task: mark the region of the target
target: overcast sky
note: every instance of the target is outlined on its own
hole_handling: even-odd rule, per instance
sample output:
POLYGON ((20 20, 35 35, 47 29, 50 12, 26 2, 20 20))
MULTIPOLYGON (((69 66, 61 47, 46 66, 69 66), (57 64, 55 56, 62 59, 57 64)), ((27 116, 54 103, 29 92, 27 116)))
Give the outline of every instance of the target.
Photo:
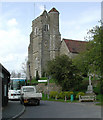
POLYGON ((64 38, 78 40, 84 40, 84 38, 87 34, 87 31, 100 23, 97 22, 100 21, 101 17, 101 2, 49 2, 51 3, 43 2, 17 2, 4 2, 0 4, 0 63, 4 65, 10 72, 13 70, 17 71, 21 70, 21 65, 24 61, 27 56, 28 52, 28 47, 30 40, 29 36, 31 32, 32 20, 38 16, 42 13, 44 9, 44 5, 46 6, 46 10, 48 11, 54 7, 59 11, 60 15, 60 29, 61 37, 64 38))

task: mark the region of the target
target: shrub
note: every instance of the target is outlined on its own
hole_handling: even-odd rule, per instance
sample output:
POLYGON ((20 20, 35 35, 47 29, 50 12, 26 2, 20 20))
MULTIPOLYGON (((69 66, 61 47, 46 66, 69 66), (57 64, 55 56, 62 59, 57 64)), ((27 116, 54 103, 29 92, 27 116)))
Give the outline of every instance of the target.
POLYGON ((60 92, 58 97, 61 99, 64 99, 65 97, 64 92, 60 92))
POLYGON ((69 98, 68 94, 69 95, 67 91, 63 92, 65 98, 65 95, 67 100, 69 98))
POLYGON ((98 95, 101 93, 101 83, 99 82, 95 88, 94 86, 94 90, 93 88, 95 94, 98 95))
POLYGON ((66 91, 62 94, 64 94, 64 96, 68 97, 69 93, 69 92, 66 91))
POLYGON ((79 95, 84 96, 86 94, 84 92, 80 92, 76 95, 76 99, 79 99, 79 95))
POLYGON ((58 92, 56 91, 51 91, 50 94, 50 98, 55 98, 57 96, 58 98, 58 92))
POLYGON ((71 92, 65 91, 63 93, 63 91, 59 93, 58 98, 63 99, 65 99, 65 95, 67 99, 70 99, 71 95, 74 94, 71 90, 71 92))

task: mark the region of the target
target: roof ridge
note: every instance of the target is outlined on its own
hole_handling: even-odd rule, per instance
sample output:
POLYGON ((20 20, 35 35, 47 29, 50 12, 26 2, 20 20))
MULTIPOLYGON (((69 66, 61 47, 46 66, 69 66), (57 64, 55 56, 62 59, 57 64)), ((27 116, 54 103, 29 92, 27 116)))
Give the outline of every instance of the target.
POLYGON ((63 40, 73 41, 78 42, 88 42, 88 41, 76 40, 71 39, 67 39, 63 38, 63 40))
POLYGON ((55 7, 54 7, 47 13, 54 12, 58 12, 59 13, 55 7))

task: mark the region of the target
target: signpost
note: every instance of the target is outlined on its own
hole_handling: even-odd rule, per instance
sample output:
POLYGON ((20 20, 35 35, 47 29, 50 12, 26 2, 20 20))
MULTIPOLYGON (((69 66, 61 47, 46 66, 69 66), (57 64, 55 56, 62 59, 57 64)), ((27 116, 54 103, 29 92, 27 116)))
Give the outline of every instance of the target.
POLYGON ((48 78, 47 90, 48 88, 48 100, 49 98, 49 85, 50 75, 48 78))

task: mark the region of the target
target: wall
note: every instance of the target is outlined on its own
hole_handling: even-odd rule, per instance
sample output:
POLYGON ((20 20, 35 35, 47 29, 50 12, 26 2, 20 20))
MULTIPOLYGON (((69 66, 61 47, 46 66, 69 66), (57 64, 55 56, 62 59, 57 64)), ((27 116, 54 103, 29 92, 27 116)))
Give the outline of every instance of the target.
POLYGON ((64 43, 64 39, 61 44, 60 51, 60 55, 64 55, 62 54, 69 56, 67 57, 73 58, 77 55, 79 55, 75 53, 71 53, 68 48, 65 42, 64 43))
MULTIPOLYGON (((48 93, 48 87, 46 83, 38 83, 40 84, 36 85, 36 88, 38 92, 47 93, 48 93)), ((52 91, 57 91, 59 92, 63 89, 58 85, 57 85, 54 83, 49 83, 49 92, 52 91)))
POLYGON ((0 74, 1 74, 1 79, 0 80, 2 79, 2 81, 0 81, 1 82, 2 84, 1 83, 2 87, 1 86, 2 90, 2 106, 6 106, 8 102, 8 84, 10 81, 10 74, 0 63, 0 65, 2 68, 2 70, 0 74))

